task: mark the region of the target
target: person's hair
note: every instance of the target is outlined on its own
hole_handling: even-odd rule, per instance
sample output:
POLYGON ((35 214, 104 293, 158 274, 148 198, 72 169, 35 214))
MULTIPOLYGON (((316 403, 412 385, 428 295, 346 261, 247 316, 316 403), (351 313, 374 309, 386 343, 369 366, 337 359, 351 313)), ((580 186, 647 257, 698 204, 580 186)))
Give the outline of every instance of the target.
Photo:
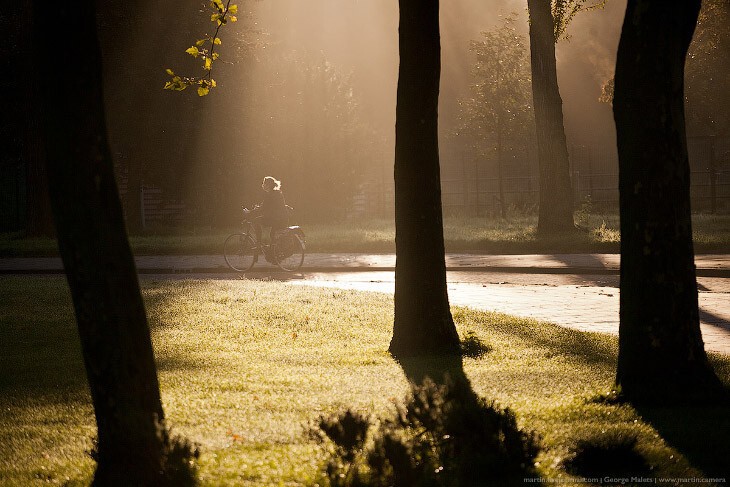
POLYGON ((278 180, 270 176, 266 176, 263 181, 262 185, 265 186, 270 186, 275 190, 280 190, 281 188, 281 181, 278 180))

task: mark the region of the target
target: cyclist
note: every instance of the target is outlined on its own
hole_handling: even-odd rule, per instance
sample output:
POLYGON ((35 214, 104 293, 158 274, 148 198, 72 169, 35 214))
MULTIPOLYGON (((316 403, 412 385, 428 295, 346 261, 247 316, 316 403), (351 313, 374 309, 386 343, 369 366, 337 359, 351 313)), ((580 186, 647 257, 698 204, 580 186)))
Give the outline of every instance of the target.
POLYGON ((274 236, 277 231, 287 226, 287 208, 284 196, 281 190, 281 182, 270 176, 266 176, 263 180, 261 187, 265 193, 262 202, 254 207, 252 214, 256 219, 255 228, 257 243, 262 244, 262 227, 271 227, 270 234, 270 239, 273 243, 274 236))

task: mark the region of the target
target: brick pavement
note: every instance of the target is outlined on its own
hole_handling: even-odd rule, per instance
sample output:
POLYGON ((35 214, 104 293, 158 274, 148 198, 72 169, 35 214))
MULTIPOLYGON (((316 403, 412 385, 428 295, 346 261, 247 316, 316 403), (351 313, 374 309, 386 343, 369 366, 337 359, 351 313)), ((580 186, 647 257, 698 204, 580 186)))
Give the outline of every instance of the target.
MULTIPOLYGON (((469 270, 474 269, 493 272, 531 273, 616 274, 619 268, 619 254, 570 254, 524 255, 447 254, 446 259, 447 268, 454 270, 469 270)), ((357 254, 351 253, 333 254, 317 253, 306 256, 303 270, 327 272, 332 271, 351 270, 355 271, 392 270, 395 265, 395 254, 357 254)), ((164 272, 229 272, 222 255, 185 255, 183 256, 139 256, 135 258, 140 273, 164 272)), ((47 257, 45 258, 0 258, 0 273, 27 272, 62 272, 62 264, 60 258, 47 257)), ((720 273, 723 277, 730 277, 730 255, 696 255, 696 263, 699 275, 713 276, 720 273)), ((261 261, 254 267, 253 271, 269 271, 273 266, 261 261)))
MULTIPOLYGON (((452 304, 496 311, 548 321, 579 330, 618 333, 618 282, 619 256, 614 254, 496 255, 449 254, 446 259, 449 279, 449 291, 452 304)), ((297 276, 285 275, 294 283, 367 290, 393 293, 394 254, 313 254, 306 257, 304 272, 297 276)), ((730 255, 697 255, 696 260, 703 335, 708 350, 730 354, 730 255)), ((184 277, 191 275, 222 278, 233 277, 222 256, 139 256, 136 261, 140 274, 163 274, 184 277)), ((1 258, 0 274, 63 272, 62 264, 59 258, 1 258)), ((282 278, 271 265, 258 264, 247 276, 257 278, 282 278)))
MULTIPOLYGON (((515 276, 508 274, 500 274, 506 281, 495 281, 495 275, 490 273, 479 273, 449 272, 447 276, 450 304, 488 311, 494 311, 551 322, 570 328, 585 331, 618 334, 619 316, 619 292, 617 278, 609 279, 602 275, 560 275, 547 277, 541 274, 520 276, 523 284, 514 284, 508 281, 515 276)), ((730 354, 730 283, 728 279, 712 278, 700 278, 701 287, 712 288, 716 291, 699 291, 699 298, 702 334, 708 351, 730 354)), ((343 288, 392 294, 394 290, 393 272, 314 274, 305 279, 290 281, 295 284, 343 288)))

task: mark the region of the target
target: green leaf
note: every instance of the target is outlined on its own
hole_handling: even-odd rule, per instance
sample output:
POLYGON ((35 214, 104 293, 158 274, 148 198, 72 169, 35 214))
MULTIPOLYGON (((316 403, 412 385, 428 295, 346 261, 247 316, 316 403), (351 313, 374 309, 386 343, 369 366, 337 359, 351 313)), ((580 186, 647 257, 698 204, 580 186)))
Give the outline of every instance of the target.
POLYGON ((204 45, 205 43, 208 39, 199 39, 201 40, 197 40, 195 44, 199 47, 204 45))
POLYGON ((189 48, 185 51, 185 52, 197 58, 199 54, 199 51, 197 47, 193 46, 189 48))

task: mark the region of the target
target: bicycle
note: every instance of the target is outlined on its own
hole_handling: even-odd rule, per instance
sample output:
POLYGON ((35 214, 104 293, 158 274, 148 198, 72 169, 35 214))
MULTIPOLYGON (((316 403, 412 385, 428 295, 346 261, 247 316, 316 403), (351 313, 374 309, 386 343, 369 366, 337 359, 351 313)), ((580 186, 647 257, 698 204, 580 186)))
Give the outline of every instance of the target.
MULTIPOLYGON (((254 221, 250 218, 251 210, 243 208, 244 219, 242 223, 243 230, 230 235, 225 239, 223 251, 225 260, 230 269, 240 272, 245 272, 251 269, 256 263, 260 254, 269 262, 288 272, 297 271, 303 264, 305 252, 305 236, 303 230, 298 226, 290 226, 275 232, 272 236, 272 244, 264 244, 256 241, 254 226, 254 221)), ((286 208, 291 211, 290 207, 286 208)))

